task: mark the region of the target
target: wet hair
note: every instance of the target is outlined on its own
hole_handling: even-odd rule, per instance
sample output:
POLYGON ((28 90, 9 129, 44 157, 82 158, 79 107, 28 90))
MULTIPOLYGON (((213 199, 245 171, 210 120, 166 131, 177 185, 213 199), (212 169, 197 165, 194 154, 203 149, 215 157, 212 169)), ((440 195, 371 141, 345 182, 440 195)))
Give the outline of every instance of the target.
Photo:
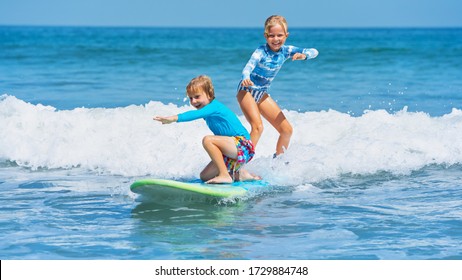
POLYGON ((265 22, 265 34, 269 34, 269 30, 273 27, 277 25, 279 25, 283 27, 285 31, 286 35, 288 32, 288 25, 286 20, 283 16, 277 15, 273 15, 269 17, 268 17, 265 22))
POLYGON ((212 83, 211 78, 205 75, 200 75, 200 76, 193 78, 189 83, 186 88, 186 91, 188 95, 190 93, 205 92, 210 100, 211 100, 215 99, 214 88, 212 83))

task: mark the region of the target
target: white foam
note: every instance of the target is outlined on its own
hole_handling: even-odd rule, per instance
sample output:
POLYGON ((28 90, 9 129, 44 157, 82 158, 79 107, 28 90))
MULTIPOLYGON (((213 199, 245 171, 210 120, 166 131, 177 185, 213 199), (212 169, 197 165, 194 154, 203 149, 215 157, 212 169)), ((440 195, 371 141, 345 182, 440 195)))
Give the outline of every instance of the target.
MULTIPOLYGON (((151 119, 156 115, 170 115, 190 110, 188 106, 181 107, 154 102, 142 105, 109 109, 101 108, 78 108, 71 110, 58 110, 49 106, 29 104, 12 96, 3 95, 0 99, 0 161, 13 161, 20 165, 34 169, 43 168, 66 168, 79 167, 98 173, 132 176, 151 176, 171 178, 197 178, 200 171, 210 160, 201 145, 201 138, 210 132, 202 120, 164 125, 151 119)), ((357 117, 331 110, 327 111, 302 113, 291 111, 284 112, 294 127, 294 132, 290 148, 280 158, 272 159, 277 138, 277 132, 266 123, 264 133, 259 143, 255 159, 248 165, 248 169, 277 184, 306 184, 347 173, 360 174, 369 174, 381 171, 405 174, 431 164, 453 165, 462 162, 462 111, 454 108, 450 114, 439 117, 431 117, 425 113, 411 113, 405 109, 395 114, 390 114, 382 110, 365 112, 362 116, 357 117)), ((243 116, 239 116, 245 126, 249 127, 243 116)))

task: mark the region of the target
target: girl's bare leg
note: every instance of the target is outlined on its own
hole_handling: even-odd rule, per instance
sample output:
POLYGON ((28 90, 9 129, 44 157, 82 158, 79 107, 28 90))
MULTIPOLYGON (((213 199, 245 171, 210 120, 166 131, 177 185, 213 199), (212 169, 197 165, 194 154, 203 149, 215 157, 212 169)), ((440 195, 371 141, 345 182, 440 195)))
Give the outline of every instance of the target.
POLYGON ((243 91, 238 91, 237 97, 240 107, 244 115, 251 126, 251 133, 250 131, 251 140, 255 147, 256 147, 259 140, 263 132, 263 126, 259 108, 257 104, 254 99, 249 92, 243 91))
MULTIPOLYGON (((243 113, 247 120, 251 126, 251 133, 250 131, 251 140, 255 148, 263 132, 263 125, 258 106, 251 94, 249 92, 241 90, 237 95, 238 102, 243 113)), ((237 180, 242 181, 246 181, 261 180, 261 176, 251 174, 245 169, 241 168, 237 174, 237 180)))
POLYGON ((275 101, 267 94, 258 105, 259 110, 264 118, 278 131, 280 135, 277 142, 276 149, 276 155, 282 154, 285 151, 283 150, 288 148, 293 131, 293 129, 291 125, 275 101))

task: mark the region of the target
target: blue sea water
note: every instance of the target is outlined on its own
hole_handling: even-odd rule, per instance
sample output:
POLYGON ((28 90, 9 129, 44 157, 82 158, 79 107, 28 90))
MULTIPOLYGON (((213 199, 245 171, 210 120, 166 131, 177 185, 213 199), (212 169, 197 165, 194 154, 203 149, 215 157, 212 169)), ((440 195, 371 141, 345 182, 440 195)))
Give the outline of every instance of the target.
POLYGON ((267 124, 255 158, 247 168, 260 175, 272 186, 265 192, 251 193, 238 203, 199 204, 168 206, 142 202, 128 188, 136 179, 152 177, 194 181, 209 159, 201 146, 201 138, 210 132, 202 121, 164 126, 152 120, 153 115, 171 115, 191 109, 185 96, 185 86, 195 75, 206 74, 212 78, 218 99, 235 111, 248 129, 235 97, 241 71, 254 49, 265 41, 261 29, 41 27, 0 26, 0 259, 399 259, 462 259, 462 61, 462 29, 291 29, 287 44, 319 49, 319 57, 308 61, 287 61, 274 81, 270 92, 295 128, 291 145, 283 156, 272 159, 278 133, 267 124))

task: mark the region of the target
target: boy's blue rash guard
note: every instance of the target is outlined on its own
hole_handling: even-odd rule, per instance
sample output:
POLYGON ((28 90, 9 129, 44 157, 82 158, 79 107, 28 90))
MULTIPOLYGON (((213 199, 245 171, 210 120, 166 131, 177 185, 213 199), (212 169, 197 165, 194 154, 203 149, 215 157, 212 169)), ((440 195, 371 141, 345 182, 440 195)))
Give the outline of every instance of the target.
POLYGON ((267 92, 271 84, 271 83, 286 60, 293 57, 297 53, 302 53, 306 55, 307 59, 315 58, 318 54, 318 50, 311 48, 309 49, 305 48, 301 48, 289 45, 283 45, 279 51, 277 52, 272 51, 269 46, 266 44, 257 48, 252 55, 242 72, 242 80, 249 79, 254 83, 253 89, 261 91, 267 92))
POLYGON ((250 140, 250 135, 246 129, 239 120, 235 113, 228 108, 217 100, 213 100, 209 104, 202 108, 198 110, 194 110, 188 111, 184 113, 179 114, 177 122, 185 122, 194 120, 202 118, 206 120, 207 125, 212 132, 216 135, 225 136, 244 136, 245 138, 250 140))

